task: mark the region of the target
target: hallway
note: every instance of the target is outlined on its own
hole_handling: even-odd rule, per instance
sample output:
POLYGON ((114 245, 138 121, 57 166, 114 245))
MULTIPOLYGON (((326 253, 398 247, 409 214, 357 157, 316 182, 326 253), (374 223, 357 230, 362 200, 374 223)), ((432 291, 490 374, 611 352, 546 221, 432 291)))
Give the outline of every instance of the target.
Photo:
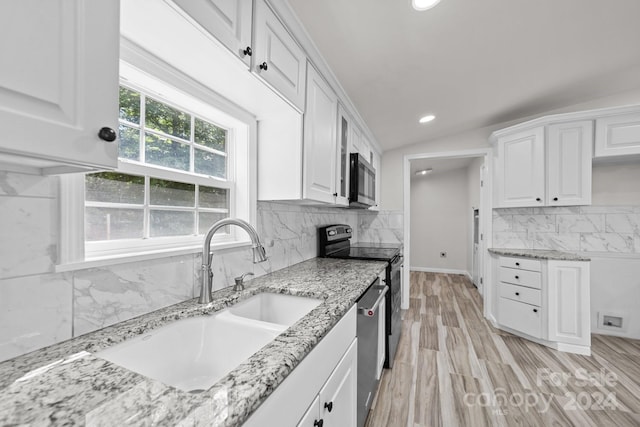
POLYGON ((411 272, 410 308, 403 313, 403 330, 393 370, 385 370, 376 400, 367 420, 367 427, 479 426, 640 426, 640 341, 592 334, 592 357, 559 352, 496 329, 482 317, 482 298, 466 276, 418 272, 411 272))

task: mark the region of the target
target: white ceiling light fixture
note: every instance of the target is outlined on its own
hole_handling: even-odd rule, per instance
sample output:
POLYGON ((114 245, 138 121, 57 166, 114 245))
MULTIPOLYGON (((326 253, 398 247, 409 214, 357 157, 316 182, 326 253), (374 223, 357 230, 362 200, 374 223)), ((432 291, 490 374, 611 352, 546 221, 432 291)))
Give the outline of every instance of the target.
POLYGON ((420 11, 424 11, 432 8, 436 6, 440 1, 441 0, 411 0, 412 6, 415 10, 420 11))
POLYGON ((426 123, 433 121, 435 119, 435 115, 431 114, 424 116, 423 117, 419 119, 419 123, 423 124, 426 123))
POLYGON ((434 170, 431 168, 426 168, 428 169, 421 170, 416 172, 415 175, 417 176, 421 176, 426 175, 432 172, 434 170))

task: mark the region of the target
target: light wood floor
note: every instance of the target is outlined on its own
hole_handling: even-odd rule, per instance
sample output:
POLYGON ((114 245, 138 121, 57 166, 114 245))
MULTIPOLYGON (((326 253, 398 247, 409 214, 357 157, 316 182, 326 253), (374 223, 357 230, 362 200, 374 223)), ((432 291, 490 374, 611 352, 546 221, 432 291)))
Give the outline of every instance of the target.
POLYGON ((367 423, 367 427, 411 426, 477 427, 484 426, 640 426, 640 341, 592 334, 592 356, 588 357, 555 351, 493 328, 482 316, 482 298, 466 276, 415 272, 411 272, 410 308, 403 313, 403 329, 393 369, 385 371, 367 423))

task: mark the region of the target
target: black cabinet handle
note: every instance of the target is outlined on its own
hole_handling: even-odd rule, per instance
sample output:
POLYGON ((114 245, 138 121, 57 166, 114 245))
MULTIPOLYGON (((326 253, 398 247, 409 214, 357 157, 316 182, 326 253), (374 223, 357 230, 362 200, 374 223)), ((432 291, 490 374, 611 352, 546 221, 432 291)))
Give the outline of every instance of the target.
POLYGON ((515 295, 518 296, 521 294, 519 292, 515 292, 515 295))
POLYGON ((332 196, 337 197, 338 195, 338 193, 336 192, 332 194, 334 195, 332 196))
POLYGON ((258 66, 262 70, 266 71, 268 68, 268 64, 265 62, 264 62, 258 66))
POLYGON ((319 419, 321 420, 315 420, 313 425, 315 426, 313 427, 322 427, 323 425, 323 419, 319 419))
POLYGON ((333 408, 333 402, 325 402, 324 407, 325 408, 329 411, 327 412, 331 412, 333 408))
POLYGON ((518 262, 515 263, 516 266, 520 266, 520 263, 518 262))
POLYGON ((518 277, 516 274, 515 279, 519 279, 519 275, 518 277))
POLYGON ((112 142, 116 140, 117 136, 117 135, 114 129, 108 127, 104 127, 100 129, 98 134, 99 138, 103 140, 108 142, 112 142))
POLYGON ((558 201, 558 197, 554 197, 553 200, 554 201, 558 201))
POLYGON ((536 198, 536 201, 539 202, 541 201, 541 198, 536 198))
POLYGON ((252 50, 250 46, 248 46, 241 52, 246 56, 252 56, 252 50))
POLYGON ((539 311, 537 309, 533 309, 533 312, 536 313, 539 311))

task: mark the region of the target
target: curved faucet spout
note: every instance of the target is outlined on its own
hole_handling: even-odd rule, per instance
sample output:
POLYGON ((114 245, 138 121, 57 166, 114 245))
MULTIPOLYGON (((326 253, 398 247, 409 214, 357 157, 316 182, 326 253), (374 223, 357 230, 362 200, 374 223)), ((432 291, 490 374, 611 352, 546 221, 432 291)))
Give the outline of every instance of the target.
POLYGON ((202 283, 200 295, 198 302, 204 304, 211 302, 212 283, 213 273, 211 268, 212 260, 210 245, 213 235, 221 228, 232 225, 237 226, 245 230, 251 239, 254 263, 262 262, 267 260, 266 252, 260 241, 259 237, 255 229, 247 222, 241 219, 225 218, 213 224, 206 233, 203 245, 202 258, 202 283))

